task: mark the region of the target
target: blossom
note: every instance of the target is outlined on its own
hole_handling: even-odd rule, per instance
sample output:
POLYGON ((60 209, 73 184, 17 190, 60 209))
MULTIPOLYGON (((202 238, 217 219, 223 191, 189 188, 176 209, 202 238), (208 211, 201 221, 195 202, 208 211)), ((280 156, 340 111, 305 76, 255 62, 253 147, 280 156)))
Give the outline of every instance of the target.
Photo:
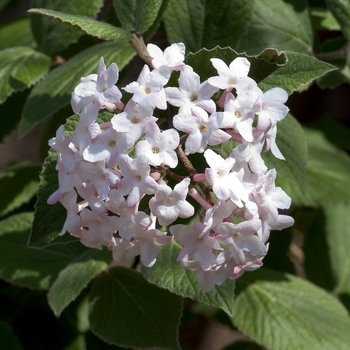
POLYGON ((172 223, 179 217, 183 218, 187 218, 191 217, 194 213, 194 207, 189 203, 185 199, 187 195, 188 189, 190 182, 190 178, 184 178, 180 183, 175 186, 173 191, 168 185, 159 185, 155 197, 151 198, 149 205, 153 215, 157 217, 160 224, 164 226, 172 223))
POLYGON ((164 52, 157 46, 153 44, 149 43, 147 46, 147 50, 150 57, 152 57, 152 64, 154 68, 158 68, 161 66, 167 66, 171 70, 177 71, 182 69, 184 65, 185 45, 182 43, 175 43, 165 49, 164 52))
POLYGON ((200 107, 209 112, 212 113, 216 110, 216 106, 214 102, 211 98, 218 88, 212 86, 206 81, 200 84, 200 78, 198 74, 193 71, 192 67, 185 65, 180 73, 179 81, 179 88, 173 87, 168 87, 165 89, 167 100, 169 103, 180 108, 178 113, 190 113, 191 107, 196 106, 200 107))
POLYGON ((222 113, 218 112, 212 113, 209 118, 206 111, 199 107, 192 107, 192 115, 182 113, 174 116, 173 123, 175 128, 189 134, 185 143, 185 154, 202 153, 208 145, 217 145, 231 138, 229 134, 220 129, 221 122, 223 118, 222 113))
POLYGON ((106 108, 112 111, 116 110, 116 103, 120 101, 121 97, 121 92, 115 85, 119 77, 119 70, 116 64, 112 63, 106 70, 106 67, 103 58, 101 57, 98 69, 98 74, 91 74, 82 78, 80 82, 72 94, 71 102, 72 108, 75 113, 78 113, 82 111, 84 107, 93 102, 99 108, 106 108))
POLYGON ((220 59, 216 58, 210 59, 214 67, 217 71, 219 75, 214 77, 209 77, 208 82, 213 86, 222 89, 227 89, 232 90, 234 87, 238 92, 248 84, 251 83, 255 83, 255 81, 247 76, 250 68, 250 62, 246 58, 238 57, 232 61, 228 67, 225 62, 220 59))
POLYGON ((136 82, 131 83, 127 85, 124 89, 126 91, 133 94, 132 100, 141 104, 145 103, 150 104, 160 109, 166 109, 166 97, 165 93, 164 86, 168 81, 170 76, 170 72, 165 66, 161 66, 157 69, 150 71, 150 68, 145 64, 136 82))

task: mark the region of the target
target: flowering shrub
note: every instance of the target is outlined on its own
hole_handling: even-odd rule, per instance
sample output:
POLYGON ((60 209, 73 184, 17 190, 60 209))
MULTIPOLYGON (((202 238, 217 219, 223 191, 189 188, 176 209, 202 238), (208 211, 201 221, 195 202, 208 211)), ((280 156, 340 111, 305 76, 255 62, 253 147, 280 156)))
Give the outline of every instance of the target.
POLYGON ((179 43, 166 48, 164 53, 152 43, 146 47, 152 60, 153 70, 145 65, 136 81, 122 88, 131 95, 124 108, 120 90, 116 87, 119 71, 115 62, 107 68, 102 57, 97 72, 83 77, 72 93, 71 107, 80 117, 73 134, 64 137, 63 124, 58 130, 55 138, 50 140, 50 146, 58 152, 59 187, 47 201, 52 204, 59 200, 68 212, 61 234, 67 231, 88 247, 100 249, 105 245, 113 254, 113 259, 118 262, 140 255, 142 264, 149 267, 154 265, 159 248, 175 239, 182 245, 178 260, 184 268, 195 271, 200 285, 204 291, 212 290, 216 284, 220 285, 228 278, 237 278, 245 271, 260 268, 268 247, 267 242, 272 228, 280 230, 293 224, 292 217, 278 214, 278 209, 289 209, 291 202, 290 197, 279 187, 275 187, 276 169, 267 169, 260 152, 270 150, 278 158, 284 159, 276 143, 277 122, 286 116, 289 110, 284 104, 289 96, 282 88, 272 88, 264 93, 248 75, 250 64, 245 57, 237 57, 228 66, 220 59, 212 57, 211 61, 218 74, 202 82, 191 66, 184 64, 185 46, 179 43), (208 166, 202 174, 196 170, 187 156, 202 153, 208 166), (169 104, 179 108, 173 117, 169 111, 166 118, 154 118, 155 109, 167 110, 169 104), (225 158, 208 147, 226 144, 233 149, 225 158), (100 109, 106 109, 113 113, 109 121, 100 124, 96 122, 100 109), (179 87, 167 87, 172 71, 180 71, 178 81, 179 87), (197 214, 191 225, 173 224, 178 218, 187 219, 197 214), (198 204, 196 209, 185 199, 189 194, 198 204), (177 171, 179 162, 188 174, 182 175, 177 171), (168 187, 169 177, 176 181, 174 188, 168 187), (139 210, 143 199, 150 209, 139 210), (161 231, 159 226, 167 226, 166 231, 161 231), (217 97, 217 105, 213 99, 214 93, 217 97), (165 128, 161 131, 157 122, 165 128))
MULTIPOLYGON (((18 121, 19 136, 32 135, 31 141, 22 141, 26 150, 35 150, 39 161, 10 163, 0 171, 0 294, 3 301, 0 310, 0 343, 4 349, 97 349, 114 348, 190 350, 206 348, 223 349, 349 349, 350 337, 348 260, 350 248, 349 231, 350 170, 348 115, 337 115, 349 101, 341 98, 349 83, 348 60, 350 33, 350 7, 342 0, 249 1, 171 0, 75 0, 52 2, 33 0, 29 12, 0 26, 0 114, 3 122, 0 137, 4 138, 18 121), (221 345, 221 335, 209 336, 208 328, 217 322, 235 329, 236 342, 221 345), (305 127, 305 114, 315 122, 305 127)), ((3 18, 13 13, 14 0, 0 2, 3 18)), ((4 157, 20 146, 4 149, 4 157)))

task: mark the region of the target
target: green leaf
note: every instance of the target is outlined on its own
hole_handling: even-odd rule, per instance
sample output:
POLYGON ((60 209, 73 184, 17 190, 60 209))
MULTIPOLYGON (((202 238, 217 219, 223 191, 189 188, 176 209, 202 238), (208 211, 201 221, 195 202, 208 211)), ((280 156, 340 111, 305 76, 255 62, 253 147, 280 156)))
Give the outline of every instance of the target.
POLYGON ((2 194, 0 197, 0 216, 5 214, 27 202, 36 194, 39 182, 38 173, 39 175, 40 168, 26 162, 22 162, 20 163, 12 164, 4 171, 0 173, 0 193, 2 194))
POLYGON ((327 240, 329 247, 329 254, 331 263, 331 267, 336 280, 336 284, 335 291, 337 294, 350 293, 350 214, 350 204, 345 205, 339 204, 337 205, 330 205, 324 206, 326 221, 327 240))
POLYGON ((313 50, 313 34, 306 1, 300 0, 289 2, 278 0, 272 2, 268 0, 236 1, 218 1, 190 0, 173 0, 169 5, 165 18, 165 25, 170 42, 184 42, 188 50, 196 51, 202 47, 212 48, 218 45, 223 47, 229 46, 240 52, 245 52, 249 54, 257 54, 267 47, 271 47, 281 50, 286 50, 312 54, 313 50))
POLYGON ((35 43, 34 38, 32 34, 30 26, 30 22, 28 18, 21 18, 5 25, 0 28, 0 50, 7 48, 18 46, 24 46, 33 47, 35 43))
POLYGON ((319 350, 348 349, 350 342, 350 319, 346 309, 341 305, 339 301, 325 291, 306 281, 292 275, 279 273, 267 270, 262 269, 252 272, 246 273, 236 281, 238 293, 235 299, 235 311, 234 324, 243 332, 259 343, 271 349, 282 350, 296 349, 319 350))
POLYGON ((310 10, 311 20, 313 28, 320 30, 334 30, 332 31, 340 30, 340 26, 336 19, 335 18, 329 10, 320 8, 313 8, 310 10))
POLYGON ((249 54, 256 54, 268 47, 272 47, 281 50, 295 51, 307 54, 312 54, 313 50, 313 34, 308 11, 307 2, 303 0, 295 0, 291 2, 280 0, 276 0, 272 2, 268 0, 242 1, 224 1, 220 2, 208 1, 206 11, 207 13, 203 44, 207 47, 212 47, 216 45, 224 46, 228 45, 241 52, 245 52, 249 54), (209 15, 215 13, 215 16, 209 15))
POLYGON ((159 10, 162 4, 162 0, 132 0, 128 1, 120 0, 113 0, 113 4, 118 18, 122 25, 127 31, 131 32, 135 32, 141 34, 145 32, 152 25, 154 21, 157 17, 159 10))
POLYGON ((327 73, 336 69, 337 68, 327 63, 317 60, 317 59, 304 54, 293 52, 286 52, 288 61, 283 67, 274 72, 260 83, 259 87, 265 91, 274 87, 279 87, 285 89, 289 94, 295 91, 305 89, 311 82, 327 73))
POLYGON ((5 322, 1 321, 0 322, 0 332, 1 346, 5 349, 17 350, 21 350, 23 349, 19 340, 14 333, 10 326, 5 324, 5 322))
POLYGON ((27 287, 33 289, 48 289, 56 279, 60 271, 64 269, 69 264, 80 261, 99 260, 104 253, 100 251, 85 247, 79 242, 49 247, 45 249, 36 249, 28 247, 27 243, 33 218, 33 213, 24 213, 12 216, 2 221, 0 227, 0 278, 16 285, 27 287))
MULTIPOLYGON (((205 21, 205 0, 171 0, 169 3, 164 15, 164 21, 168 39, 171 43, 182 42, 185 44, 187 51, 195 52, 205 46, 203 40, 205 21)), ((228 42, 222 46, 229 45, 228 42)))
POLYGON ((251 65, 249 73, 249 76, 259 83, 262 80, 281 67, 287 62, 287 58, 284 52, 279 52, 274 49, 267 49, 263 51, 258 55, 254 56, 249 56, 244 53, 242 54, 238 53, 229 47, 222 48, 218 46, 210 50, 204 48, 195 53, 191 53, 186 56, 186 64, 190 65, 203 81, 209 78, 209 77, 217 75, 217 71, 213 66, 210 60, 212 58, 218 58, 224 61, 228 66, 236 57, 245 57, 250 61, 251 65))
POLYGON ((343 34, 349 41, 350 38, 350 1, 348 0, 325 0, 327 6, 339 23, 343 34))
POLYGON ((100 57, 104 57, 105 62, 107 66, 114 61, 121 71, 135 54, 134 50, 128 43, 118 42, 108 42, 99 44, 81 52, 68 61, 64 64, 51 71, 49 75, 32 90, 25 105, 22 117, 19 135, 23 136, 30 130, 40 121, 52 115, 57 111, 70 103, 71 94, 75 87, 80 81, 81 77, 97 72, 98 65, 100 57))
POLYGON ((304 128, 304 131, 307 138, 308 146, 308 158, 306 172, 307 176, 306 191, 304 195, 296 188, 288 182, 278 181, 279 185, 292 197, 292 201, 296 204, 314 207, 339 203, 349 203, 350 199, 350 180, 349 176, 350 168, 350 159, 348 155, 333 145, 323 136, 321 132, 304 128))
POLYGON ((52 205, 47 205, 47 200, 58 188, 58 173, 56 168, 57 158, 57 153, 52 150, 44 161, 42 171, 40 175, 40 180, 35 209, 35 213, 33 225, 28 244, 33 247, 39 247, 39 248, 54 244, 76 241, 77 239, 69 235, 58 236, 62 229, 67 215, 67 211, 62 204, 58 202, 52 205))
POLYGON ((298 187, 303 194, 306 188, 306 177, 307 155, 307 142, 302 128, 296 119, 289 114, 281 121, 277 125, 277 134, 276 143, 286 160, 285 161, 277 159, 270 151, 262 154, 268 168, 275 168, 279 178, 291 181, 294 185, 298 187))
POLYGON ((34 9, 27 11, 31 13, 44 15, 49 16, 61 22, 66 23, 74 27, 78 28, 87 34, 94 36, 100 39, 106 40, 117 41, 129 41, 133 39, 134 36, 120 28, 115 27, 107 23, 101 22, 89 17, 78 15, 73 15, 56 11, 44 9, 34 9))
MULTIPOLYGON (((57 317, 59 316, 66 306, 70 305, 70 302, 74 301, 81 292, 88 284, 95 277, 101 272, 107 268, 109 260, 111 260, 111 254, 108 250, 104 250, 94 259, 90 259, 86 261, 80 261, 69 264, 67 267, 60 272, 58 277, 49 289, 48 296, 48 302, 51 308, 57 317)), ((87 252, 90 256, 90 252, 87 252)))
POLYGON ((177 331, 182 309, 182 299, 166 290, 158 288, 144 280, 141 274, 133 270, 121 267, 115 267, 102 274, 95 279, 90 294, 90 308, 89 317, 91 330, 104 340, 115 345, 146 348, 151 347, 157 347, 178 350, 179 346, 177 340, 177 331))
MULTIPOLYGON (((31 20, 31 24, 34 36, 38 44, 40 50, 46 53, 51 54, 61 51, 68 47, 71 44, 76 42, 84 33, 66 24, 59 23, 55 20, 46 16, 33 14, 30 16, 31 20)), ((54 0, 33 0, 31 6, 35 8, 43 8, 53 10, 58 10, 64 13, 75 15, 80 15, 95 18, 103 4, 103 0, 61 0, 58 2, 54 0)))
POLYGON ((221 286, 217 286, 211 291, 206 293, 202 291, 197 281, 195 272, 186 269, 180 266, 180 263, 176 261, 178 255, 181 249, 177 243, 173 242, 172 243, 162 246, 157 256, 157 260, 154 266, 150 267, 142 267, 142 272, 146 279, 162 288, 165 288, 176 294, 202 302, 208 305, 220 308, 228 314, 233 316, 234 280, 228 280, 221 286))
POLYGON ((15 92, 20 91, 36 83, 45 75, 49 68, 50 62, 50 57, 35 51, 28 47, 13 47, 15 48, 10 48, 0 51, 0 104, 10 95, 15 92))

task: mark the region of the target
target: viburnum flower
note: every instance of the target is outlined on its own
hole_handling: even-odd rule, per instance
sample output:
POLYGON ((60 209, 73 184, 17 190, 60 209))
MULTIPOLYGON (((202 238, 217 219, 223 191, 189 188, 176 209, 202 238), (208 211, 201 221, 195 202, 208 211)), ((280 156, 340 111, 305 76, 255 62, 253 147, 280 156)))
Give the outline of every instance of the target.
POLYGON ((167 66, 171 70, 177 71, 182 69, 184 65, 185 45, 182 43, 175 43, 165 49, 164 52, 157 46, 150 43, 147 45, 147 49, 149 56, 153 58, 152 62, 153 68, 158 68, 161 66, 167 66))
POLYGON ((116 64, 112 63, 107 70, 103 58, 101 57, 98 69, 98 74, 91 74, 85 77, 81 78, 80 84, 75 88, 72 94, 71 103, 74 112, 77 113, 81 112, 84 107, 93 102, 98 108, 106 108, 111 111, 116 110, 116 105, 120 100, 122 95, 119 89, 115 85, 119 77, 119 70, 116 64))
POLYGON ((118 188, 122 195, 128 195, 127 202, 130 207, 138 203, 144 194, 153 194, 158 186, 157 182, 150 176, 150 167, 148 162, 148 158, 144 155, 140 155, 140 156, 134 159, 127 155, 122 154, 119 158, 119 165, 121 172, 122 170, 123 177, 118 188))
POLYGON ((218 74, 201 82, 201 76, 184 63, 185 45, 179 42, 163 50, 149 43, 147 49, 154 68, 145 65, 138 78, 123 89, 126 93, 121 103, 121 93, 115 85, 120 74, 115 63, 106 68, 102 57, 97 73, 83 77, 72 93, 72 109, 80 116, 74 131, 69 128, 78 118, 71 118, 67 128, 61 126, 48 144, 57 152, 58 189, 47 199, 49 204, 60 202, 68 213, 60 235, 67 231, 88 247, 100 249, 105 247, 111 251, 115 261, 130 260, 138 256, 145 267, 154 265, 161 246, 175 240, 183 246, 177 258, 183 268, 194 271, 200 286, 206 292, 230 279, 240 277, 244 272, 259 269, 268 250, 270 230, 288 228, 295 222, 291 217, 279 214, 279 209, 289 209, 291 198, 275 184, 276 169, 268 169, 260 153, 270 150, 275 157, 284 159, 276 143, 278 122, 286 116, 288 109, 285 105, 288 93, 277 87, 263 93, 254 80, 248 77, 250 63, 245 57, 238 57, 228 65, 218 57, 210 59, 218 74), (114 113, 109 119, 108 112, 100 113, 102 108, 114 113), (172 73, 171 87, 166 87, 172 73), (170 104, 179 108, 177 114, 170 104), (173 84, 178 76, 178 87, 173 84), (208 165, 203 165, 203 155, 208 165))
POLYGON ((153 123, 149 123, 146 129, 146 134, 145 139, 138 142, 136 146, 136 154, 139 155, 143 154, 149 159, 149 164, 155 166, 159 166, 162 164, 166 165, 172 168, 176 167, 178 163, 178 158, 176 154, 175 149, 179 144, 180 138, 178 132, 174 129, 169 129, 161 132, 157 124, 153 123))
POLYGON ((145 64, 136 82, 131 83, 127 85, 124 89, 126 91, 133 94, 132 100, 139 104, 146 103, 153 106, 163 110, 167 108, 164 86, 168 81, 170 76, 170 72, 167 67, 161 66, 157 69, 150 71, 150 68, 145 64))
POLYGON ((207 81, 200 83, 200 78, 198 74, 193 71, 192 67, 185 65, 180 73, 179 81, 179 88, 173 87, 168 87, 165 89, 167 100, 172 105, 179 107, 179 113, 190 113, 191 107, 196 106, 200 107, 209 112, 212 113, 217 110, 214 102, 211 98, 218 89, 209 84, 207 81))
POLYGON ((160 185, 157 190, 155 197, 150 200, 149 205, 153 215, 157 217, 160 224, 164 226, 173 223, 178 217, 183 218, 188 218, 194 215, 194 207, 189 203, 186 200, 188 189, 190 182, 190 178, 185 178, 179 183, 175 186, 173 191, 168 185, 160 185))
POLYGON ((170 227, 170 231, 183 247, 176 261, 183 261, 183 259, 185 263, 188 259, 193 259, 198 262, 203 270, 210 270, 216 261, 216 256, 213 251, 222 249, 218 242, 205 231, 203 233, 204 224, 200 222, 196 222, 192 228, 181 224, 174 225, 170 227))
POLYGON ((207 80, 211 85, 221 89, 227 89, 232 90, 234 87, 238 92, 248 84, 251 83, 255 83, 255 81, 247 76, 249 72, 250 66, 250 62, 246 58, 238 57, 232 61, 228 67, 225 62, 220 59, 214 58, 210 59, 214 67, 217 71, 219 75, 215 77, 211 77, 207 80))
POLYGON ((192 107, 192 115, 180 113, 174 116, 173 123, 175 128, 189 134, 185 143, 185 154, 202 153, 208 145, 216 145, 232 138, 229 134, 220 129, 221 122, 223 118, 223 114, 219 112, 215 112, 209 117, 206 111, 199 107, 192 107))

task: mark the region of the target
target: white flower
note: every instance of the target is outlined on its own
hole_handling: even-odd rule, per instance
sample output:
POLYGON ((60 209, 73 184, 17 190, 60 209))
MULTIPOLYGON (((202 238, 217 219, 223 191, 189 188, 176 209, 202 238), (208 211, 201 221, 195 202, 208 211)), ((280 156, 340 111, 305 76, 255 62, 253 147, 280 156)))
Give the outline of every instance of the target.
POLYGON ((173 150, 179 145, 180 138, 178 132, 174 129, 170 129, 160 132, 159 127, 154 123, 150 123, 146 129, 146 135, 145 140, 139 141, 136 145, 136 154, 139 155, 143 154, 149 158, 149 164, 154 166, 158 166, 162 164, 167 165, 172 168, 176 167, 178 163, 177 153, 173 150))
POLYGON ((152 63, 154 68, 158 68, 161 66, 166 66, 170 69, 176 71, 181 70, 184 65, 185 47, 184 43, 175 43, 165 49, 163 54, 161 49, 157 46, 153 44, 148 44, 147 49, 149 56, 153 58, 152 63))
POLYGON ((92 74, 82 78, 80 82, 72 94, 71 105, 72 103, 72 108, 75 113, 79 113, 84 107, 93 102, 99 108, 106 108, 112 111, 116 109, 116 103, 120 101, 122 95, 119 89, 115 85, 119 77, 119 70, 116 64, 112 63, 107 70, 102 57, 101 57, 98 69, 98 74, 92 74))
POLYGON ((190 179, 185 177, 180 183, 175 186, 173 191, 168 185, 160 185, 157 191, 155 196, 150 200, 149 205, 153 215, 157 217, 160 224, 164 226, 168 225, 175 221, 178 217, 185 218, 191 217, 194 213, 194 209, 192 205, 185 200, 188 192, 188 187, 190 183, 190 179))
POLYGON ((210 85, 217 87, 221 89, 230 89, 235 88, 237 92, 238 92, 248 84, 251 83, 255 83, 255 81, 247 76, 250 68, 250 62, 246 58, 238 57, 232 61, 228 67, 225 62, 220 59, 214 58, 211 59, 212 64, 216 69, 219 75, 219 76, 209 78, 208 81, 210 85))
POLYGON ((208 145, 216 145, 232 138, 229 134, 220 129, 220 127, 223 116, 221 112, 214 112, 209 118, 206 111, 199 107, 192 107, 192 115, 186 114, 179 114, 174 116, 173 123, 175 128, 184 132, 189 133, 185 143, 185 154, 202 153, 208 145))
POLYGON ((212 113, 216 110, 216 106, 214 102, 211 98, 218 88, 212 86, 206 81, 201 84, 199 75, 193 71, 192 67, 186 65, 180 72, 179 83, 179 88, 173 87, 168 87, 165 89, 167 100, 169 103, 180 108, 178 113, 190 113, 191 107, 196 106, 200 107, 209 112, 212 113))

